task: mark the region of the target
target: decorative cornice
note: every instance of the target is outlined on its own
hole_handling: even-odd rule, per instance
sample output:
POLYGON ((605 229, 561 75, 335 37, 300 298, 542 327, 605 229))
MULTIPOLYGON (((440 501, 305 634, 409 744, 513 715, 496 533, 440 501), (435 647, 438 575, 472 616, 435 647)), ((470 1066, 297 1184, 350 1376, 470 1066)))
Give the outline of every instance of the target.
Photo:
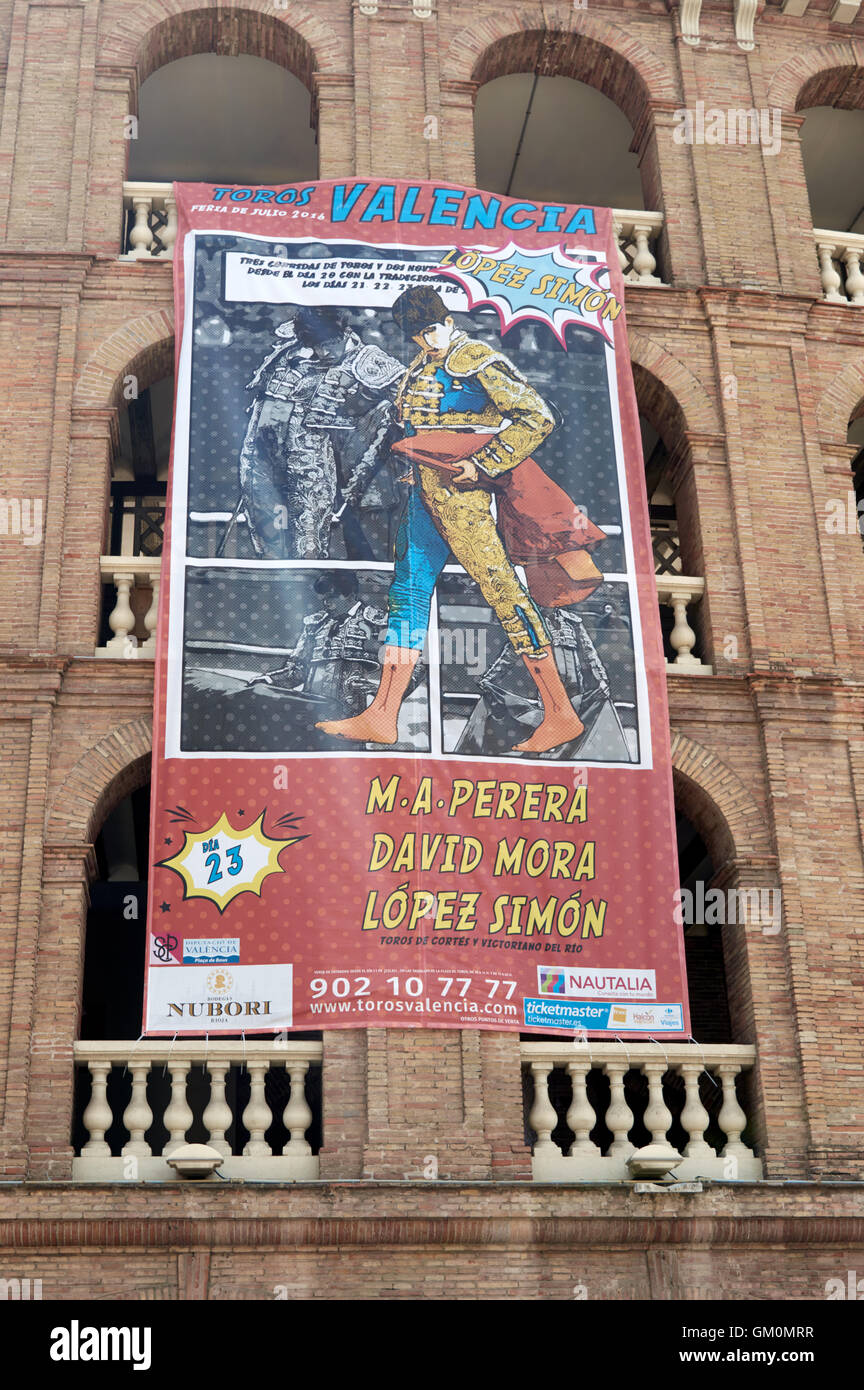
MULTIPOLYGON (((378 1248, 406 1246, 526 1248, 535 1251, 545 1248, 685 1246, 841 1246, 864 1244, 864 1218, 844 1216, 724 1216, 566 1217, 562 1216, 486 1217, 343 1217, 255 1219, 207 1216, 202 1212, 193 1216, 102 1219, 25 1219, 0 1221, 0 1242, 7 1250, 162 1249, 194 1246, 199 1249, 378 1248)), ((50 1184, 52 1188, 82 1195, 96 1186, 50 1184)), ((544 1184, 526 1184, 535 1203, 550 1191, 544 1184)), ((183 1188, 165 1182, 159 1195, 175 1197, 183 1188)))

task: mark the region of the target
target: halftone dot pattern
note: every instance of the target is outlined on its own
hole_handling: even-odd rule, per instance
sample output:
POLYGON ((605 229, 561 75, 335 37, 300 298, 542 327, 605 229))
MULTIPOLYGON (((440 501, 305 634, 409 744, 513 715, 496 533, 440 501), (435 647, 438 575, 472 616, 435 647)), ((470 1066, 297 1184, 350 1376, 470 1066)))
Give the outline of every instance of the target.
MULTIPOLYGON (((196 936, 239 935, 243 962, 291 961, 295 972, 296 1028, 321 1026, 321 1017, 302 1008, 310 979, 336 972, 359 978, 378 962, 398 973, 432 969, 445 978, 465 969, 466 949, 481 956, 483 973, 496 969, 517 980, 519 998, 537 993, 537 965, 657 969, 657 999, 673 1003, 682 997, 676 958, 666 948, 655 957, 655 945, 669 941, 674 903, 668 885, 675 882, 674 841, 659 846, 651 828, 666 814, 666 788, 651 773, 608 770, 588 781, 588 819, 586 824, 474 816, 473 800, 450 816, 454 774, 450 764, 389 758, 375 770, 384 785, 395 775, 410 793, 407 809, 398 795, 393 812, 366 816, 371 770, 350 759, 338 760, 338 793, 334 795, 334 764, 329 760, 297 760, 287 765, 288 787, 274 791, 279 762, 209 761, 206 765, 209 786, 197 785, 194 767, 171 778, 172 804, 195 808, 196 831, 216 823, 223 809, 233 825, 254 821, 265 810, 264 831, 278 836, 274 821, 289 813, 300 817, 296 833, 308 836, 279 855, 283 872, 266 878, 259 897, 241 894, 221 916, 213 902, 182 900, 182 883, 171 871, 156 868, 156 895, 171 905, 173 930, 196 936), (369 893, 378 893, 378 905, 401 884, 441 891, 478 892, 482 895, 472 942, 518 939, 489 935, 495 898, 506 894, 544 901, 581 892, 581 902, 608 900, 603 938, 543 936, 541 952, 520 952, 493 947, 380 945, 380 937, 407 933, 361 930, 369 893), (469 835, 482 842, 484 859, 467 880, 441 870, 440 852, 431 871, 368 871, 374 833, 390 835, 397 849, 404 835, 424 836, 469 835), (579 882, 493 873, 498 845, 505 838, 510 846, 520 838, 597 842, 596 878, 579 882), (412 815, 411 804, 423 777, 431 777, 434 790, 429 813, 412 815), (566 953, 565 944, 581 945, 581 952, 566 953)), ((458 776, 471 783, 496 781, 489 764, 464 762, 458 776)), ((524 787, 538 782, 537 771, 518 766, 499 771, 524 787)), ((164 834, 178 835, 166 805, 157 811, 157 845, 164 834)), ((384 975, 373 978, 370 999, 392 997, 384 975)), ((481 1027, 519 1027, 519 1021, 477 1019, 471 1021, 481 1027)), ((565 768, 542 780, 573 789, 565 768)), ((370 1020, 355 1013, 352 1026, 365 1026, 370 1020)), ((336 1016, 326 1026, 351 1026, 336 1016)), ((440 1026, 448 1026, 448 1016, 432 1015, 440 1026)), ((439 933, 453 943, 456 932, 439 933)), ((480 962, 470 970, 480 977, 480 962)))
MULTIPOLYGON (((474 798, 450 815, 455 782, 574 787, 574 768, 521 762, 441 761, 415 756, 429 748, 428 673, 421 663, 417 688, 427 706, 410 749, 353 755, 310 740, 309 706, 277 697, 246 698, 232 690, 228 648, 241 675, 273 669, 272 649, 291 649, 318 605, 312 586, 318 571, 314 561, 290 571, 244 570, 240 561, 255 558, 247 535, 237 527, 233 567, 201 567, 187 589, 186 624, 196 643, 194 667, 225 677, 224 699, 202 677, 187 681, 183 710, 183 749, 197 753, 212 739, 208 758, 163 760, 157 768, 153 845, 166 857, 179 851, 184 827, 171 808, 188 807, 198 834, 225 817, 238 831, 264 815, 263 830, 273 838, 305 837, 279 852, 280 871, 265 878, 259 894, 241 893, 222 914, 211 900, 184 899, 179 875, 156 866, 150 902, 170 907, 161 924, 180 936, 239 936, 242 964, 292 963, 295 983, 295 1028, 365 1027, 377 1023, 523 1029, 521 999, 538 994, 538 965, 657 970, 657 1000, 674 1002, 685 998, 673 919, 676 874, 674 836, 657 830, 671 824, 671 787, 665 770, 588 769, 586 823, 474 815, 474 798), (369 978, 372 1002, 394 998, 388 977, 459 978, 460 969, 476 978, 468 997, 483 1001, 485 977, 515 980, 516 1017, 362 1012, 312 1014, 310 980, 369 978), (412 937, 427 936, 427 947, 381 942, 409 932, 380 925, 384 901, 404 884, 405 890, 478 895, 474 930, 435 932, 431 916, 422 918, 412 937), (520 839, 597 845, 595 878, 582 881, 494 871, 500 842, 520 839), (581 904, 607 902, 603 937, 508 935, 514 898, 561 904, 578 893, 581 904), (429 854, 429 868, 369 870, 374 835, 390 836, 394 858, 406 835, 429 854), (472 838, 482 844, 482 860, 469 876, 442 867, 444 837, 472 838), (366 814, 372 780, 400 779, 392 810, 366 814), (426 812, 412 809, 423 778, 431 779, 426 812), (504 914, 505 930, 491 932, 497 904, 504 914), (267 756, 221 758, 219 752, 256 752, 267 756), (290 828, 277 822, 288 815, 299 818, 290 828)), ((238 499, 238 458, 248 424, 246 384, 278 339, 274 332, 293 313, 291 306, 229 305, 221 300, 221 252, 226 248, 276 254, 278 245, 212 235, 200 248, 196 270, 189 507, 200 512, 231 513, 238 499)), ((538 463, 601 526, 620 528, 622 522, 604 354, 598 337, 569 328, 567 356, 543 324, 518 325, 502 340, 493 312, 459 316, 459 325, 509 356, 554 409, 557 427, 534 453, 538 463)), ((607 583, 581 610, 620 707, 636 702, 630 609, 624 587, 607 583)), ((399 336, 389 314, 350 310, 347 319, 363 339, 407 363, 414 352, 399 336)), ((372 557, 376 569, 358 567, 362 603, 385 612, 390 554, 383 550, 372 557)), ((464 700, 477 676, 463 661, 441 669, 441 689, 464 700)), ((482 606, 472 581, 446 575, 441 587, 454 609, 482 606)), ((655 761, 665 718, 664 673, 649 671, 655 761)), ((604 573, 624 572, 624 546, 616 534, 594 553, 604 573)), ((215 530, 193 527, 190 553, 201 559, 215 556, 215 530)), ((487 625, 486 669, 502 649, 495 621, 487 625)), ((338 253, 392 257, 392 251, 342 246, 338 253)))

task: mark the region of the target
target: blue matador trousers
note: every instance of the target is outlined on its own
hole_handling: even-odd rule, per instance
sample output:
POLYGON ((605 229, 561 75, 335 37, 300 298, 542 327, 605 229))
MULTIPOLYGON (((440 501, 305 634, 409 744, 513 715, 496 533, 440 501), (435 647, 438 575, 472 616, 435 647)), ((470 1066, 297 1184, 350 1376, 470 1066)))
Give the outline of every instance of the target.
POLYGON ((440 471, 416 464, 415 479, 396 537, 394 574, 389 596, 389 623, 386 638, 387 645, 422 649, 428 628, 432 593, 450 554, 477 583, 486 602, 494 610, 515 652, 530 654, 551 642, 540 614, 507 554, 491 511, 491 494, 482 488, 450 489, 442 479, 440 471))

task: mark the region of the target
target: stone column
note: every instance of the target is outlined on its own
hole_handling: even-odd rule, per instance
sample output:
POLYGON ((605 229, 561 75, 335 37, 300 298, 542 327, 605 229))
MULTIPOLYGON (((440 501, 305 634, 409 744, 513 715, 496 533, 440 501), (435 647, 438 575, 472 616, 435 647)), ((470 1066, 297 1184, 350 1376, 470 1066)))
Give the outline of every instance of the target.
POLYGON ((42 911, 36 967, 36 988, 30 1044, 30 1063, 26 1118, 26 1139, 29 1156, 27 1176, 34 1180, 71 1178, 74 1087, 73 1044, 78 1034, 82 989, 85 928, 89 882, 97 870, 92 846, 76 844, 51 844, 44 847, 42 911))

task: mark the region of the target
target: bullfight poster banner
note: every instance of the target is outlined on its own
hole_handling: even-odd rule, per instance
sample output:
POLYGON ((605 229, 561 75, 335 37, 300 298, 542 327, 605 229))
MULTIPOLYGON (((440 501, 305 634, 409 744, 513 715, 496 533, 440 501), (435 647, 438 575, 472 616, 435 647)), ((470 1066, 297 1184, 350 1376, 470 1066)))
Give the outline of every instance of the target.
POLYGON ((676 858, 664 668, 637 411, 629 361, 618 251, 609 209, 525 201, 445 184, 349 180, 277 188, 177 184, 178 233, 174 261, 178 356, 171 474, 157 646, 151 876, 144 1031, 149 1036, 258 1033, 340 1027, 464 1027, 597 1037, 690 1036, 681 933, 675 919, 676 858))

